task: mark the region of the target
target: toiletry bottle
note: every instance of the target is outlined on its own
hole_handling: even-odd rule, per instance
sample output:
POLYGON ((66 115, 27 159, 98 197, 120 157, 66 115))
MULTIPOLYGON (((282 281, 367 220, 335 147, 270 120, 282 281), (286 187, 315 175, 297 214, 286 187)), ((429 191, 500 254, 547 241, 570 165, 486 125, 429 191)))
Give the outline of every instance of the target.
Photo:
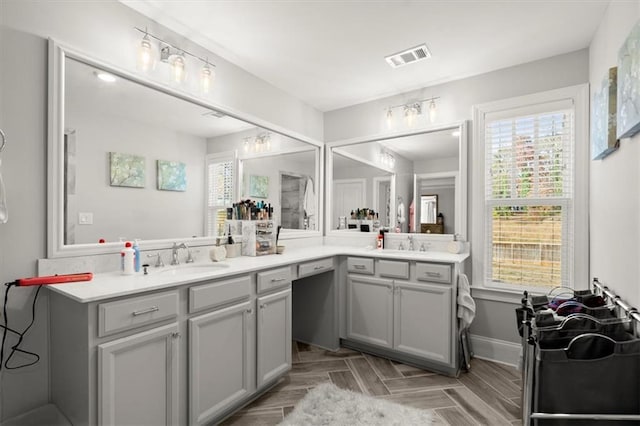
POLYGON ((138 243, 138 239, 135 239, 132 248, 134 251, 134 270, 135 272, 139 272, 141 268, 140 251, 138 243))
POLYGON ((382 231, 381 230, 377 237, 377 249, 383 249, 383 242, 384 236, 382 231))
POLYGON ((121 273, 124 275, 130 275, 134 274, 134 269, 135 253, 130 242, 125 242, 125 248, 121 252, 121 273))

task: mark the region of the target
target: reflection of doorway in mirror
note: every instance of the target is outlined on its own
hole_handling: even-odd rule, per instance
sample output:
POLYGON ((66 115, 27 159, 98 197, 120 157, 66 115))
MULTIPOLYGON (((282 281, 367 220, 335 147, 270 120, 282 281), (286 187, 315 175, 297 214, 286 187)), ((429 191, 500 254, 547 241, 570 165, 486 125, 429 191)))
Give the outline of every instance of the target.
POLYGON ((303 208, 306 185, 308 176, 285 172, 281 172, 280 177, 280 184, 281 226, 286 229, 305 229, 305 216, 303 208))
POLYGON ((366 179, 335 179, 333 182, 333 195, 334 199, 333 212, 333 219, 332 223, 337 227, 339 223, 339 217, 342 216, 350 217, 350 212, 356 209, 366 205, 366 201, 364 197, 366 186, 366 179))
POLYGON ((438 208, 438 195, 421 195, 421 207, 420 222, 426 224, 435 224, 437 220, 438 208))
POLYGON ((391 213, 391 177, 374 177, 373 180, 374 191, 373 208, 379 216, 380 226, 384 227, 388 227, 392 224, 390 223, 391 213))

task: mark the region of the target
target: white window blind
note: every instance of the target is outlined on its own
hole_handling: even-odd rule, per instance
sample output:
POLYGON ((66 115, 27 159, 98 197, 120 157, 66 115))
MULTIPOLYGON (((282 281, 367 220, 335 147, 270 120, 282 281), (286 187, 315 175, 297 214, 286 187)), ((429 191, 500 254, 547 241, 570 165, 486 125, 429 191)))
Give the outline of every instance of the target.
POLYGON ((234 161, 232 157, 226 158, 207 156, 207 235, 212 236, 221 235, 224 230, 223 228, 226 217, 226 209, 232 206, 234 196, 233 192, 234 184, 234 161))
POLYGON ((512 111, 511 117, 503 111, 498 115, 488 115, 485 120, 485 269, 487 282, 496 285, 512 285, 532 287, 542 287, 568 285, 573 247, 570 222, 573 214, 574 182, 574 113, 572 107, 559 109, 557 103, 536 106, 534 112, 512 111))

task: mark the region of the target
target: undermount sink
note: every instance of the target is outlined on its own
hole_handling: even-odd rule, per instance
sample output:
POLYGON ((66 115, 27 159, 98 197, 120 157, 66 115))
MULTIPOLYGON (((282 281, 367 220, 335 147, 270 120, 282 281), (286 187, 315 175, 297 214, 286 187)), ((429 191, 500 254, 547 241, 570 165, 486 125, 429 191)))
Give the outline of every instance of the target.
POLYGON ((155 271, 150 271, 151 274, 155 273, 175 275, 194 273, 200 273, 204 272, 213 271, 223 268, 228 268, 230 264, 217 262, 218 263, 188 264, 184 264, 172 266, 165 267, 155 271))

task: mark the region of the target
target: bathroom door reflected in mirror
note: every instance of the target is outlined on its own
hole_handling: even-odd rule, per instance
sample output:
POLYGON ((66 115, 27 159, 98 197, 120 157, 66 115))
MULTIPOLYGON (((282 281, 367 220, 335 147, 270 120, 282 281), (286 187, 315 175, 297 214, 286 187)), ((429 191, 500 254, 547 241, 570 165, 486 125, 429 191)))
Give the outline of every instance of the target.
MULTIPOLYGON (((173 241, 189 240, 191 245, 211 243, 213 236, 222 231, 227 208, 242 197, 271 204, 279 224, 281 201, 279 171, 299 173, 305 176, 310 188, 319 181, 320 147, 218 112, 202 102, 110 67, 102 65, 52 44, 52 106, 50 113, 53 129, 49 144, 51 191, 49 256, 120 251, 120 239, 144 241, 146 247, 161 248, 173 241), (244 175, 239 169, 243 158, 252 160, 244 175), (299 156, 286 161, 289 155, 299 156), (211 160, 211 156, 225 160, 211 160)), ((317 218, 318 194, 316 188, 304 198, 288 200, 288 223, 296 233, 313 232, 319 236, 319 222, 317 218), (315 211, 308 211, 312 203, 315 211), (298 218, 291 217, 297 211, 298 218)), ((286 239, 287 228, 280 235, 286 239)))
MULTIPOLYGON (((333 191, 327 194, 329 232, 337 236, 342 217, 349 217, 352 200, 356 200, 357 192, 363 193, 364 200, 390 200, 388 207, 378 201, 374 202, 379 211, 390 212, 385 218, 389 230, 401 232, 423 232, 421 222, 442 226, 438 233, 466 235, 466 124, 462 122, 454 125, 396 136, 394 138, 330 143, 327 167, 327 176, 333 186, 333 191), (384 176, 393 177, 388 192, 392 197, 380 196, 385 190, 384 176), (353 191, 353 197, 338 188, 341 184, 353 191), (423 195, 432 195, 427 199, 421 200, 423 195), (377 176, 370 171, 377 169, 377 176), (373 182, 370 187, 368 178, 373 182), (344 160, 345 154, 349 161, 344 160)), ((435 227, 430 233, 437 233, 435 227)))

